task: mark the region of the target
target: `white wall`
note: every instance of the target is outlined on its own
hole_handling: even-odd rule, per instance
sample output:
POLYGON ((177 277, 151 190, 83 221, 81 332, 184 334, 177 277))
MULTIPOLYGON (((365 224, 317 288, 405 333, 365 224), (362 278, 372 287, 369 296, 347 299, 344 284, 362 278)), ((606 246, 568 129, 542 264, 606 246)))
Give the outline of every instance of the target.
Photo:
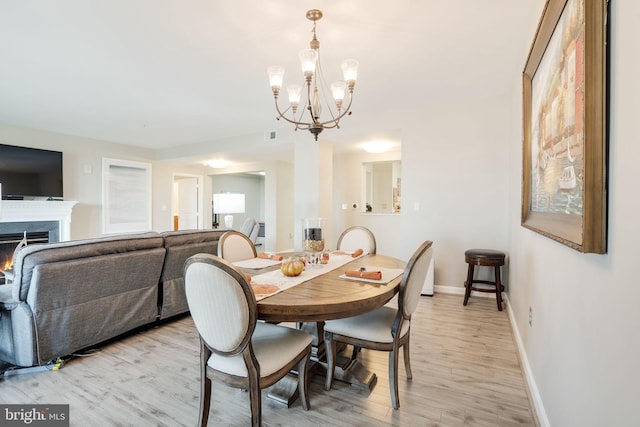
POLYGON ((611 1, 611 66, 608 251, 606 255, 582 254, 520 226, 521 169, 521 102, 519 82, 514 82, 512 104, 510 166, 507 176, 509 184, 509 215, 510 287, 509 298, 517 332, 525 352, 525 362, 535 386, 535 399, 539 406, 542 424, 556 426, 636 426, 640 424, 638 409, 640 374, 640 344, 638 329, 640 322, 640 287, 636 281, 637 258, 635 252, 640 236, 640 228, 637 220, 640 203, 635 195, 640 179, 640 169, 637 165, 640 155, 640 134, 637 123, 640 111, 639 59, 637 41, 640 36, 637 19, 640 15, 640 1, 611 1), (528 307, 533 309, 533 324, 528 326, 528 307))
MULTIPOLYGON (((383 214, 363 213, 362 197, 363 179, 362 162, 401 160, 401 154, 399 150, 380 154, 370 154, 364 151, 343 153, 335 153, 333 159, 333 203, 332 208, 333 236, 332 241, 334 248, 342 231, 350 226, 357 225, 364 226, 370 229, 376 237, 377 247, 386 255, 399 236, 392 231, 398 230, 402 219, 401 214, 383 214), (353 203, 359 206, 353 209, 353 203), (342 209, 343 204, 348 208, 342 209)), ((401 211, 409 208, 404 204, 401 211)))
POLYGON ((265 186, 266 221, 269 225, 265 233, 265 250, 279 252, 293 249, 294 221, 294 169, 292 164, 284 162, 273 162, 267 171, 265 186))
POLYGON ((171 213, 172 173, 177 172, 197 174, 202 173, 202 168, 167 161, 159 162, 154 161, 154 151, 146 149, 84 138, 4 125, 0 124, 0 143, 54 150, 63 152, 63 166, 64 196, 66 200, 75 200, 80 202, 73 208, 71 228, 71 239, 78 239, 102 236, 102 158, 107 157, 122 160, 133 160, 151 163, 153 183, 152 204, 153 230, 163 231, 172 229, 173 222, 171 213))
MULTIPOLYGON (((182 164, 177 162, 159 161, 152 161, 152 222, 154 231, 162 231, 173 230, 174 225, 173 210, 173 201, 172 197, 174 178, 174 174, 181 174, 197 176, 201 177, 201 182, 203 181, 204 167, 195 165, 182 164)), ((203 228, 212 228, 208 217, 203 215, 203 228)), ((202 203, 203 197, 199 197, 198 203, 202 203)))
POLYGON ((507 250, 507 207, 508 185, 506 175, 509 149, 508 126, 510 116, 509 95, 505 94, 494 99, 469 99, 464 102, 442 103, 429 110, 392 112, 382 117, 357 118, 352 125, 367 128, 383 123, 390 128, 401 129, 402 154, 402 207, 400 215, 370 215, 340 210, 341 203, 360 200, 360 187, 361 161, 337 157, 334 167, 335 188, 345 182, 358 187, 352 190, 342 190, 343 198, 334 200, 334 233, 354 224, 367 226, 375 233, 379 250, 383 253, 407 260, 424 239, 434 241, 435 271, 435 285, 462 287, 467 274, 463 251, 475 247, 483 247, 507 250))

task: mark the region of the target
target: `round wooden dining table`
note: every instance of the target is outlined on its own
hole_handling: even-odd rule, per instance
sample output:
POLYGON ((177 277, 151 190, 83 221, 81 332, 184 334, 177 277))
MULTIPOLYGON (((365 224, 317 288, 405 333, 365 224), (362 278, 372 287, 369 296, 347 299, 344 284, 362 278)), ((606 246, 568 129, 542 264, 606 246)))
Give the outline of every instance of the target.
MULTIPOLYGON (((258 318, 271 323, 288 322, 296 322, 300 328, 314 336, 312 358, 320 366, 325 366, 324 359, 325 348, 323 327, 324 321, 355 316, 374 310, 386 304, 398 292, 402 274, 384 284, 372 283, 359 280, 350 280, 339 277, 347 270, 357 270, 364 266, 368 269, 375 267, 394 269, 405 269, 406 262, 388 256, 368 254, 357 258, 350 262, 257 302, 258 318)), ((339 357, 334 376, 335 380, 341 380, 370 391, 378 381, 375 374, 364 367, 356 360, 349 361, 348 365, 339 361, 344 358, 339 357)), ((294 378, 286 377, 269 390, 268 397, 289 407, 296 397, 297 382, 294 378)), ((250 272, 257 275, 280 267, 273 266, 258 271, 254 270, 250 272)), ((305 268, 324 268, 311 265, 305 268)))
MULTIPOLYGON (((349 317, 369 312, 386 304, 398 291, 402 276, 400 275, 386 284, 377 284, 340 278, 346 270, 356 270, 363 266, 404 269, 406 262, 387 256, 370 254, 358 258, 341 267, 318 276, 279 293, 259 301, 257 305, 258 311, 258 318, 270 322, 315 322, 349 317)), ((312 265, 306 268, 319 268, 312 265)))

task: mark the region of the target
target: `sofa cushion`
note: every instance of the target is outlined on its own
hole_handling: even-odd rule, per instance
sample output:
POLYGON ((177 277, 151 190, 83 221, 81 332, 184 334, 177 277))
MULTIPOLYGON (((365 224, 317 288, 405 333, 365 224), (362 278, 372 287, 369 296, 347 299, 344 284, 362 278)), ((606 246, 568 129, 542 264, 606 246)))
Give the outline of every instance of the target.
POLYGON ((187 258, 197 253, 217 254, 218 240, 225 231, 211 230, 181 230, 161 233, 166 250, 166 255, 161 276, 159 306, 161 307, 160 318, 162 319, 187 312, 188 308, 184 288, 184 264, 187 258))
POLYGON ((39 264, 87 258, 118 253, 126 253, 134 251, 163 247, 164 241, 158 233, 151 232, 147 233, 114 236, 92 239, 71 241, 48 244, 36 244, 27 246, 18 252, 17 257, 14 261, 14 276, 12 284, 12 299, 22 301, 26 300, 34 268, 39 264))
POLYGON ((26 300, 33 312, 35 330, 38 337, 38 361, 42 363, 109 339, 140 326, 154 322, 157 317, 158 284, 165 252, 164 247, 113 254, 80 259, 40 264, 33 269, 31 292, 26 300))

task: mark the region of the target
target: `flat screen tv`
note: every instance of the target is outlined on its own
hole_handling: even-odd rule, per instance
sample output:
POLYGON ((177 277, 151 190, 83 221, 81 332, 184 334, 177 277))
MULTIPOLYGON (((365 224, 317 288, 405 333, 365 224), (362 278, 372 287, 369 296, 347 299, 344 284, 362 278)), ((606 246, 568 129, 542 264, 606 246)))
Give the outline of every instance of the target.
POLYGON ((0 144, 0 179, 2 194, 2 199, 8 200, 43 199, 63 199, 63 161, 61 152, 48 150, 0 144))

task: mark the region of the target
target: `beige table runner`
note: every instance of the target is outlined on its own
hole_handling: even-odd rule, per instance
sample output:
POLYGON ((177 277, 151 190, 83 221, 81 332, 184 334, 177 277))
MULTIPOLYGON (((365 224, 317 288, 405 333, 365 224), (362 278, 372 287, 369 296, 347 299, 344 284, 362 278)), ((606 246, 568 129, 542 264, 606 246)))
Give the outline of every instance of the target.
POLYGON ((307 265, 301 274, 295 277, 289 277, 284 275, 279 269, 257 275, 252 277, 251 283, 254 287, 254 292, 258 289, 265 288, 268 293, 262 294, 256 294, 256 302, 283 291, 306 281, 336 269, 358 258, 354 258, 350 255, 346 254, 341 254, 337 255, 332 253, 327 264, 307 265), (271 286, 261 287, 257 285, 269 285, 271 286))

